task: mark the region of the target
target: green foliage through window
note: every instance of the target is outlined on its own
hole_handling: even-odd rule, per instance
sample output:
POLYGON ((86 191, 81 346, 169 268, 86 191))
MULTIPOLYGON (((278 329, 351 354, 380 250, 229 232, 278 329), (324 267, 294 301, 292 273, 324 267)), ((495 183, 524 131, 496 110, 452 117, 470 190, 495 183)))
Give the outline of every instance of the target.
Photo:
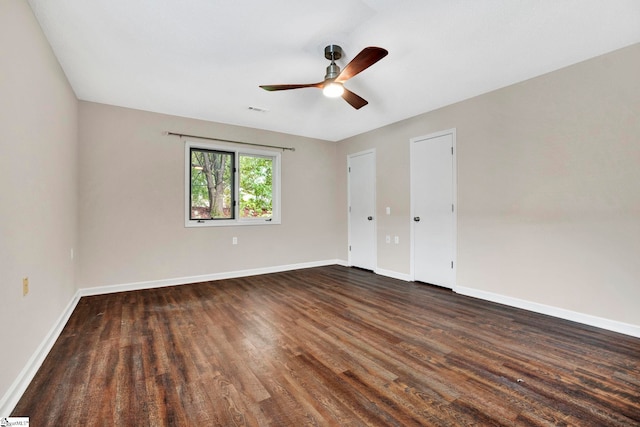
POLYGON ((238 223, 242 220, 247 223, 259 220, 271 222, 272 220, 279 221, 277 210, 279 205, 275 199, 278 186, 274 185, 278 177, 274 176, 278 172, 279 156, 258 152, 238 152, 221 149, 187 145, 189 179, 188 198, 188 220, 217 225, 238 223), (210 220, 232 220, 230 221, 208 221, 210 220))
POLYGON ((273 208, 273 159, 268 157, 245 155, 241 154, 239 157, 239 200, 240 206, 239 215, 244 218, 255 217, 264 217, 268 218, 272 216, 273 208))

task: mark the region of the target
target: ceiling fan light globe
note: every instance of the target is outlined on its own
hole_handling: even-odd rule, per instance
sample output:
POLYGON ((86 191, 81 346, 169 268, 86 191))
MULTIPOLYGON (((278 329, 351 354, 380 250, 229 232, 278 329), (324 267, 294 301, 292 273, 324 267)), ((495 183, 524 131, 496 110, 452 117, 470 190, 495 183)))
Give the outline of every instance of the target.
POLYGON ((323 94, 327 97, 332 98, 341 97, 344 92, 344 87, 339 83, 332 82, 324 86, 323 90, 323 94))

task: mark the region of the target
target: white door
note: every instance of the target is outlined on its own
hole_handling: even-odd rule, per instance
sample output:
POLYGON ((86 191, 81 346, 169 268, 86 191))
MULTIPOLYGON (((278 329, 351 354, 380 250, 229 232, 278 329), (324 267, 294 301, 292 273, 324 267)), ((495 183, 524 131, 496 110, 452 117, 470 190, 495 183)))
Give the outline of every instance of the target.
POLYGON ((410 147, 412 223, 412 268, 414 280, 454 289, 455 284, 456 224, 455 201, 455 130, 412 139, 410 147))
POLYGON ((375 151, 368 151, 348 156, 348 186, 349 210, 348 214, 349 220, 349 265, 370 270, 375 270, 376 261, 375 198, 375 151))

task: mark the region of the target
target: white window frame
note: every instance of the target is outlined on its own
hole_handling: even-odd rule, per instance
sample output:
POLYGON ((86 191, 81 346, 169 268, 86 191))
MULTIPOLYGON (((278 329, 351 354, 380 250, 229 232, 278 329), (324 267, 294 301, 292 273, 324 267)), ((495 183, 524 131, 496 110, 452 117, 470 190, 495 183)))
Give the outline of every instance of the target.
POLYGON ((231 146, 192 141, 185 141, 185 196, 184 200, 185 208, 185 227, 206 227, 260 225, 276 225, 281 224, 281 151, 260 150, 231 146), (234 190, 236 202, 234 208, 234 219, 218 219, 206 220, 190 219, 191 197, 191 148, 234 153, 234 190), (272 179, 273 183, 272 204, 272 217, 267 219, 263 218, 240 218, 239 211, 240 206, 239 199, 239 160, 241 155, 259 156, 273 158, 272 179))

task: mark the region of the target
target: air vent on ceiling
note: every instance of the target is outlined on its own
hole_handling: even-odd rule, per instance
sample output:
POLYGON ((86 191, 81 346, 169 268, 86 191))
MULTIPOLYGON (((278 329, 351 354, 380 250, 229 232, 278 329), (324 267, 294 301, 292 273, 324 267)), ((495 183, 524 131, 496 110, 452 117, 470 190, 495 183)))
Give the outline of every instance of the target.
POLYGON ((250 106, 247 108, 251 111, 259 112, 264 113, 269 111, 267 109, 255 106, 250 106))

